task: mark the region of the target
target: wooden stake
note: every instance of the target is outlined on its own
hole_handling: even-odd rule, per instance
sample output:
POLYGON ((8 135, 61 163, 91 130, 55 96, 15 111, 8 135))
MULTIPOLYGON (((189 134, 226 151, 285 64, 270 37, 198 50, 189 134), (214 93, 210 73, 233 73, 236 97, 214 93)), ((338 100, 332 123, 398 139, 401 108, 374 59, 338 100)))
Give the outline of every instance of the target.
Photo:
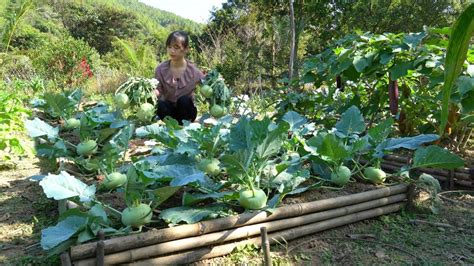
POLYGON ((105 264, 105 263, 104 242, 102 239, 101 241, 97 242, 96 255, 96 265, 99 266, 104 266, 105 264))
POLYGON ((68 252, 63 252, 60 256, 61 266, 72 266, 71 261, 71 259, 68 252))
POLYGON ((264 256, 264 266, 270 266, 272 265, 270 251, 270 244, 268 238, 267 229, 266 227, 262 227, 260 228, 261 232, 261 243, 262 249, 264 256))
POLYGON ((414 203, 415 197, 415 188, 417 187, 413 183, 409 185, 407 195, 407 210, 411 212, 413 212, 415 209, 415 201, 414 203))
POLYGON ((454 175, 455 174, 454 170, 449 170, 448 175, 448 190, 453 190, 454 188, 454 184, 455 180, 454 175))

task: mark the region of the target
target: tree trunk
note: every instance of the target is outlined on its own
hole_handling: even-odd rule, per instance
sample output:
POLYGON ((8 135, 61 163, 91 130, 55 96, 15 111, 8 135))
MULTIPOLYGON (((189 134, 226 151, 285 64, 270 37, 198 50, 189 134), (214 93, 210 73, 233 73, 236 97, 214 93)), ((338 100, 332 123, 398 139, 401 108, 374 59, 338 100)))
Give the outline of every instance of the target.
MULTIPOLYGON (((276 62, 276 37, 275 30, 273 30, 272 35, 272 53, 271 72, 271 83, 272 89, 276 88, 277 85, 276 80, 275 66, 276 62)), ((274 26, 275 25, 272 25, 272 29, 274 26)))
POLYGON ((293 76, 294 63, 295 55, 295 47, 296 41, 295 43, 296 37, 295 20, 293 4, 294 4, 294 0, 290 0, 290 15, 291 35, 291 45, 290 52, 289 71, 289 77, 290 83, 293 76))

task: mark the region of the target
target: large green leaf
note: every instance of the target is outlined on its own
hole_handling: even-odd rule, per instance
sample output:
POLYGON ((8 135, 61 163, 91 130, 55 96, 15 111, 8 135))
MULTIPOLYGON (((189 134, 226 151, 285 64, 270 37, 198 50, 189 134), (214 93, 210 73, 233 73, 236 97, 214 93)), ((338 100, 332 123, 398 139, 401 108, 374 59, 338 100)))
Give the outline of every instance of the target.
POLYGON ((54 128, 45 122, 36 117, 32 120, 26 120, 24 124, 25 124, 25 127, 28 132, 29 136, 33 138, 37 137, 46 136, 49 138, 47 139, 53 140, 57 138, 58 137, 59 129, 58 127, 54 128))
POLYGON ((377 145, 383 141, 388 137, 392 130, 393 120, 392 118, 388 118, 375 126, 375 127, 368 129, 368 134, 369 138, 370 136, 371 144, 376 145, 377 145))
POLYGON ((357 72, 363 72, 365 68, 369 66, 369 64, 370 60, 362 56, 355 56, 353 60, 353 64, 357 72))
POLYGON ((406 34, 403 39, 403 42, 409 46, 412 49, 419 45, 423 39, 426 35, 426 32, 420 32, 418 33, 414 33, 406 34))
POLYGON ((404 62, 394 65, 390 70, 390 79, 394 81, 401 77, 405 76, 410 68, 412 67, 412 63, 410 62, 404 62))
POLYGON ((218 192, 206 194, 200 193, 190 193, 184 192, 183 196, 183 200, 182 202, 183 206, 189 206, 194 205, 204 200, 209 199, 218 199, 226 197, 229 198, 233 198, 237 199, 239 196, 238 197, 238 192, 218 192))
POLYGON ((152 165, 146 172, 144 171, 145 176, 152 178, 156 178, 158 179, 163 178, 167 178, 184 177, 193 175, 199 173, 203 173, 198 170, 196 166, 192 165, 174 164, 172 165, 152 165))
POLYGON ((178 176, 173 179, 170 183, 170 186, 183 186, 192 183, 196 183, 201 185, 207 187, 213 186, 213 182, 203 173, 197 173, 192 175, 184 176, 178 176))
POLYGON ((63 156, 66 156, 68 153, 68 151, 63 140, 58 140, 57 142, 52 145, 48 143, 38 144, 35 147, 37 156, 42 157, 51 158, 49 159, 56 158, 63 156))
POLYGON ((157 140, 167 146, 172 148, 176 148, 176 146, 180 143, 171 131, 173 130, 165 126, 156 124, 152 124, 152 125, 145 126, 137 128, 135 133, 138 137, 143 138, 147 137, 148 138, 153 138, 157 140))
POLYGON ((197 155, 201 152, 199 148, 199 144, 193 141, 190 141, 186 142, 179 142, 177 147, 176 148, 175 152, 179 154, 182 154, 187 153, 191 155, 197 155))
POLYGON ((214 205, 216 206, 201 207, 203 208, 185 206, 181 207, 177 207, 164 210, 160 213, 160 218, 171 224, 177 224, 183 222, 190 224, 198 222, 208 217, 212 214, 216 214, 216 213, 224 210, 224 206, 220 205, 214 205))
POLYGON ((239 121, 231 128, 230 133, 230 137, 229 146, 232 151, 245 150, 252 150, 256 144, 252 142, 254 132, 249 122, 248 118, 242 116, 239 121))
POLYGON ((129 142, 133 135, 133 130, 134 126, 132 125, 127 123, 127 125, 120 129, 112 138, 109 142, 111 146, 115 149, 120 152, 122 152, 128 149, 129 142))
POLYGON ((342 115, 341 120, 336 123, 336 129, 341 133, 346 136, 348 136, 352 134, 358 134, 362 133, 365 129, 365 126, 364 119, 359 109, 355 106, 351 106, 350 108, 345 111, 342 115))
POLYGON ((257 146, 255 151, 258 158, 267 158, 277 153, 280 149, 287 134, 289 127, 288 123, 283 122, 283 123, 278 124, 278 126, 269 132, 267 134, 263 140, 257 146))
POLYGON ((463 114, 469 114, 473 112, 474 112, 474 91, 472 91, 468 93, 467 94, 461 101, 462 111, 463 114))
POLYGON ((413 163, 413 168, 426 167, 438 168, 451 169, 457 168, 463 166, 463 160, 458 156, 452 153, 447 150, 435 145, 432 145, 425 148, 420 148, 415 151, 413 163))
POLYGON ((39 184, 48 198, 54 198, 55 200, 59 200, 66 199, 74 197, 79 197, 80 201, 84 202, 88 202, 92 200, 96 191, 94 184, 89 186, 81 181, 70 175, 66 171, 61 171, 59 175, 50 174, 41 180, 39 184))
POLYGON ((471 78, 466 76, 462 76, 458 78, 457 82, 457 86, 459 90, 459 93, 463 96, 467 93, 474 90, 474 78, 471 78))
POLYGON ((247 150, 242 150, 231 154, 226 154, 222 156, 221 161, 224 165, 226 168, 226 170, 230 177, 233 177, 239 179, 247 172, 248 165, 246 165, 246 163, 251 155, 252 152, 247 150))
POLYGON ((387 139, 378 145, 375 150, 376 152, 374 155, 377 157, 383 157, 385 151, 391 151, 402 148, 409 149, 413 150, 418 148, 421 144, 432 142, 437 140, 440 136, 433 134, 424 134, 412 137, 396 138, 391 138, 387 139))
POLYGON ((154 202, 153 201, 153 206, 159 206, 169 198, 175 194, 181 187, 177 187, 165 186, 167 187, 162 187, 158 188, 153 191, 153 194, 156 198, 154 202))
POLYGON ((471 38, 474 32, 474 3, 471 3, 460 15, 454 24, 450 38, 446 54, 444 85, 442 92, 441 124, 439 130, 440 136, 444 133, 448 118, 449 107, 452 88, 455 81, 461 72, 464 63, 471 38))
POLYGON ((44 250, 49 250, 57 246, 63 242, 67 240, 75 234, 85 228, 87 221, 86 217, 75 216, 71 216, 59 222, 54 226, 43 229, 41 235, 41 245, 44 250))
POLYGON ((380 54, 380 63, 384 65, 388 64, 393 57, 394 56, 393 53, 389 52, 384 52, 380 54))
POLYGON ((305 124, 307 121, 307 119, 303 116, 293 111, 288 111, 282 118, 282 120, 287 122, 290 126, 290 128, 289 130, 293 131, 298 128, 305 124))
POLYGON ((332 161, 339 161, 346 158, 349 154, 344 145, 340 139, 336 138, 336 136, 332 134, 327 134, 324 138, 320 148, 317 150, 319 154, 323 156, 332 161))

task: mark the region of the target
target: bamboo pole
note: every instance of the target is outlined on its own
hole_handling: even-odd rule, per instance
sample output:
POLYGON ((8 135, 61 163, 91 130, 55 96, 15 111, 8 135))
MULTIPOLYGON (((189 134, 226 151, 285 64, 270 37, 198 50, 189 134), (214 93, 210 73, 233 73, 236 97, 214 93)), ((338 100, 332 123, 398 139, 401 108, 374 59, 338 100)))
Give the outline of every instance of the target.
POLYGON ((271 266, 272 264, 271 260, 270 245, 268 238, 268 234, 267 229, 266 227, 262 227, 260 228, 261 234, 261 245, 264 256, 264 266, 271 266))
MULTIPOLYGON (((433 175, 435 175, 442 176, 448 178, 449 176, 449 170, 438 169, 428 168, 417 168, 413 170, 433 175)), ((397 161, 383 161, 381 165, 383 169, 384 166, 391 171, 399 171, 397 170, 406 164, 404 164, 397 161)), ((462 180, 468 180, 466 181, 474 180, 471 176, 470 174, 467 174, 454 171, 454 178, 462 180)), ((367 161, 365 160, 361 160, 359 161, 363 164, 367 163, 367 161)))
MULTIPOLYGON (((278 208, 271 214, 264 211, 249 213, 244 213, 240 215, 199 222, 200 223, 183 225, 139 234, 113 238, 104 241, 105 247, 105 254, 115 253, 121 251, 168 241, 192 236, 196 236, 227 229, 233 228, 274 220, 298 216, 319 211, 331 209, 359 203, 392 195, 407 192, 407 187, 406 183, 397 185, 355 194, 310 202, 298 204, 289 205, 278 208)), ((71 257, 74 261, 95 256, 96 242, 71 247, 71 257)))
MULTIPOLYGON (((403 205, 402 203, 398 203, 382 207, 347 215, 319 222, 289 229, 273 233, 269 235, 270 245, 282 241, 282 240, 287 241, 329 229, 371 218, 399 211, 403 205)), ((141 265, 153 265, 184 264, 215 257, 227 255, 232 252, 235 247, 247 244, 261 245, 260 237, 255 237, 250 239, 212 247, 200 248, 194 250, 156 258, 136 262, 128 265, 140 266, 141 265)))
POLYGON ((63 252, 60 256, 61 266, 71 266, 72 264, 71 265, 71 260, 69 254, 67 252, 63 252))
MULTIPOLYGON (((410 159, 409 157, 406 157, 398 155, 386 155, 384 157, 383 156, 384 162, 390 162, 388 161, 396 162, 400 163, 405 164, 409 163, 410 159)), ((467 175, 472 177, 473 169, 466 167, 462 167, 454 169, 456 173, 462 173, 467 174, 467 175)))
MULTIPOLYGON (((259 235, 262 227, 266 227, 268 232, 273 232, 294 227, 298 227, 303 225, 326 220, 383 206, 406 200, 408 194, 402 193, 383 198, 330 210, 305 215, 301 216, 251 225, 204 235, 176 240, 149 246, 132 249, 112 254, 105 256, 105 265, 126 263, 157 256, 185 250, 203 246, 219 244, 228 241, 251 237, 259 235)), ((96 261, 94 257, 84 260, 76 261, 74 265, 78 266, 95 265, 96 261)))

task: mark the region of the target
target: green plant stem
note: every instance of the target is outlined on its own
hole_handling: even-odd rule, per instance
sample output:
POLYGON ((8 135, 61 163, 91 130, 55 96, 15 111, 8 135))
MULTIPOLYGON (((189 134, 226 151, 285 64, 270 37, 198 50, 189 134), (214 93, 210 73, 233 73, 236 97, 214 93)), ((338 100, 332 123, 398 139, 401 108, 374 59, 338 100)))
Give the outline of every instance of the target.
POLYGON ((105 204, 96 200, 92 200, 92 202, 108 209, 117 217, 121 217, 121 212, 119 211, 107 204, 105 204))
POLYGON ((64 142, 65 143, 75 148, 77 148, 77 146, 66 140, 62 139, 64 142))
POLYGON ((357 171, 352 174, 355 175, 359 174, 363 175, 362 171, 370 162, 370 161, 366 164, 363 166, 355 160, 353 158, 352 160, 354 164, 354 167, 356 170, 357 171))
POLYGON ((220 135, 218 133, 213 143, 213 145, 210 152, 209 156, 210 158, 214 158, 215 152, 215 150, 220 139, 220 137, 219 139, 220 135))
POLYGON ((340 187, 338 187, 324 186, 320 186, 319 188, 323 188, 333 190, 341 190, 345 187, 344 186, 340 187))

